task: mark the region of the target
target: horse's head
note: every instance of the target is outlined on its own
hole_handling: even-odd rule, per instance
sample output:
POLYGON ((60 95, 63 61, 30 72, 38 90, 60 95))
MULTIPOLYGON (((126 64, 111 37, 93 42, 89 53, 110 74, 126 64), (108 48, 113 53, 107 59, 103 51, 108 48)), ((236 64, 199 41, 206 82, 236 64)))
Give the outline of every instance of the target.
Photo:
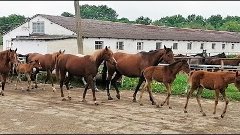
POLYGON ((10 49, 10 51, 9 49, 7 53, 9 54, 7 54, 9 59, 9 62, 12 64, 16 64, 18 61, 17 56, 17 52, 16 54, 17 49, 13 50, 10 49))
POLYGON ((240 91, 240 75, 237 70, 236 74, 235 81, 234 83, 238 90, 240 91))
POLYGON ((58 57, 66 52, 64 51, 66 50, 61 51, 60 49, 59 51, 52 54, 52 57, 55 61, 56 62, 58 57))
POLYGON ((40 62, 37 60, 33 61, 32 61, 29 63, 33 65, 33 68, 41 69, 42 68, 40 62))
POLYGON ((164 44, 164 49, 163 56, 162 54, 161 60, 163 60, 169 64, 173 63, 174 61, 174 56, 173 52, 171 48, 167 48, 164 44))
POLYGON ((104 60, 109 62, 114 65, 118 64, 117 63, 114 57, 113 58, 113 53, 109 47, 108 49, 107 45, 104 50, 103 48, 102 55, 104 60))
POLYGON ((226 56, 224 52, 222 53, 221 53, 219 57, 222 58, 226 58, 226 56))
POLYGON ((182 63, 181 70, 188 74, 191 70, 189 65, 187 61, 188 60, 181 60, 182 63))

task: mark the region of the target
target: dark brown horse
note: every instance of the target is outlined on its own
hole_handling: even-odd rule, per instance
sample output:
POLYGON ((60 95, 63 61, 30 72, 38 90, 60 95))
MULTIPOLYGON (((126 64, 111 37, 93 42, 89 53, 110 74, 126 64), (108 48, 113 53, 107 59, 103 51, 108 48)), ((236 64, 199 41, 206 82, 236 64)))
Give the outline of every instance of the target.
MULTIPOLYGON (((223 60, 224 65, 237 66, 240 64, 240 55, 237 56, 233 58, 235 59, 231 60, 232 59, 223 60)), ((212 65, 221 65, 221 60, 219 59, 213 59, 211 62, 212 65)))
POLYGON ((215 90, 215 104, 213 114, 217 113, 216 112, 216 107, 218 103, 219 93, 221 93, 225 101, 225 106, 221 116, 223 118, 226 112, 229 101, 226 96, 225 91, 225 90, 228 86, 228 84, 233 83, 234 83, 236 87, 240 90, 240 74, 239 76, 238 72, 217 72, 199 71, 194 71, 190 73, 189 82, 191 87, 187 95, 187 98, 186 103, 184 108, 184 112, 187 113, 187 107, 189 99, 192 94, 195 90, 197 90, 197 94, 196 97, 198 104, 200 108, 200 112, 201 112, 203 116, 206 116, 202 108, 200 101, 201 94, 204 88, 212 90, 215 90))
MULTIPOLYGON (((163 106, 166 102, 170 109, 172 107, 169 105, 169 101, 172 89, 172 87, 171 86, 176 77, 177 73, 178 73, 181 71, 183 71, 188 74, 190 72, 190 68, 189 65, 186 60, 180 60, 166 66, 150 66, 145 69, 144 69, 143 73, 144 79, 145 77, 146 82, 144 86, 141 91, 140 96, 140 100, 139 98, 140 105, 144 105, 142 103, 142 96, 146 88, 149 93, 149 96, 152 97, 153 101, 152 103, 153 105, 156 104, 152 94, 151 85, 152 81, 154 80, 158 82, 162 82, 165 86, 167 88, 167 92, 168 92, 167 96, 163 103, 160 105, 163 106)), ((159 107, 159 103, 158 102, 157 107, 159 107)))
POLYGON ((68 98, 71 99, 70 95, 69 94, 69 86, 68 86, 70 78, 73 76, 84 77, 87 83, 83 95, 83 102, 86 102, 85 98, 87 90, 90 85, 91 90, 92 88, 93 100, 94 100, 96 105, 98 104, 96 101, 95 92, 94 81, 94 77, 97 75, 98 69, 101 63, 105 60, 114 65, 116 64, 116 61, 113 56, 113 52, 108 48, 107 47, 105 48, 97 51, 92 55, 86 55, 82 57, 70 54, 64 54, 60 56, 59 55, 58 61, 56 67, 56 75, 59 76, 60 74, 60 78, 61 98, 62 96, 64 101, 65 100, 63 92, 63 83, 65 83, 68 93, 68 98), (67 73, 67 78, 66 76, 67 73))
MULTIPOLYGON (((120 96, 119 91, 116 84, 117 80, 122 77, 122 75, 129 77, 133 77, 134 78, 139 77, 138 85, 137 86, 133 95, 133 101, 136 102, 136 95, 140 87, 144 80, 144 77, 142 76, 142 72, 146 67, 151 66, 155 66, 157 65, 164 60, 165 62, 169 63, 173 63, 174 61, 173 53, 171 49, 172 48, 167 48, 164 45, 164 49, 160 49, 148 52, 140 52, 136 54, 130 54, 119 52, 113 54, 115 55, 113 55, 117 62, 117 65, 115 66, 107 62, 106 65, 108 70, 107 85, 107 90, 108 100, 112 100, 112 98, 109 92, 110 86, 110 82, 111 82, 116 90, 117 94, 116 97, 120 100, 120 96), (112 78, 113 74, 116 73, 116 74, 112 80, 112 78)), ((150 100, 153 102, 152 98, 150 96, 150 100)))
POLYGON ((1 76, 2 88, 0 92, 0 95, 4 96, 4 89, 6 81, 6 79, 8 76, 11 70, 13 63, 14 65, 17 61, 17 55, 16 53, 17 49, 15 50, 10 50, 12 49, 8 50, 7 50, 0 52, 0 59, 1 57, 0 66, 0 72, 1 76))
MULTIPOLYGON (((37 69, 37 72, 34 74, 36 74, 40 71, 47 71, 47 76, 45 81, 45 85, 49 79, 50 79, 50 80, 52 84, 52 88, 55 93, 56 90, 53 83, 52 72, 55 69, 56 65, 56 61, 59 55, 64 53, 65 51, 58 50, 60 51, 58 52, 57 52, 50 54, 46 54, 42 55, 44 54, 34 53, 30 53, 27 55, 27 59, 26 61, 28 62, 38 60, 40 63, 42 68, 41 69, 37 69)), ((36 80, 35 82, 35 86, 37 89, 37 85, 36 80)), ((35 80, 38 78, 36 76, 35 80)))
POLYGON ((18 89, 17 88, 18 83, 22 80, 20 78, 21 74, 25 74, 27 78, 28 82, 28 87, 27 91, 30 90, 31 84, 31 78, 30 78, 33 71, 33 68, 41 69, 41 65, 38 60, 34 60, 36 61, 31 61, 28 63, 21 63, 16 66, 16 71, 18 75, 17 79, 16 88, 14 89, 18 89))

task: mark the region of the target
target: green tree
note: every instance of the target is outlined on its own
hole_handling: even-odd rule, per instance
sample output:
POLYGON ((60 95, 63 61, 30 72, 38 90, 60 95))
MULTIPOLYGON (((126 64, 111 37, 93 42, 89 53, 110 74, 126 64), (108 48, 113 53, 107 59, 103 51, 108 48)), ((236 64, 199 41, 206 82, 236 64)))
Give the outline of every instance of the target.
POLYGON ((240 32, 240 23, 236 21, 229 21, 225 23, 220 27, 220 30, 228 31, 235 32, 240 32))
POLYGON ((6 32, 20 24, 22 24, 25 20, 26 18, 24 16, 20 15, 12 14, 12 15, 7 16, 9 17, 2 16, 4 17, 0 17, 0 34, 2 34, 6 32))
POLYGON ((62 16, 67 17, 74 17, 74 15, 68 12, 64 12, 60 15, 62 16))
POLYGON ((85 4, 80 7, 81 16, 82 18, 91 19, 104 20, 113 21, 117 20, 118 15, 115 10, 112 9, 105 5, 102 5, 98 6, 85 4))
POLYGON ((164 17, 159 20, 158 21, 166 25, 166 26, 177 27, 181 27, 186 23, 186 19, 181 15, 177 14, 179 15, 176 15, 168 17, 169 16, 165 17, 164 17))
POLYGON ((214 25, 215 30, 216 29, 221 27, 223 23, 222 16, 220 15, 213 15, 207 19, 207 23, 210 23, 213 27, 214 25))
POLYGON ((139 17, 134 21, 138 24, 142 24, 147 25, 151 24, 152 20, 150 18, 141 16, 139 17))

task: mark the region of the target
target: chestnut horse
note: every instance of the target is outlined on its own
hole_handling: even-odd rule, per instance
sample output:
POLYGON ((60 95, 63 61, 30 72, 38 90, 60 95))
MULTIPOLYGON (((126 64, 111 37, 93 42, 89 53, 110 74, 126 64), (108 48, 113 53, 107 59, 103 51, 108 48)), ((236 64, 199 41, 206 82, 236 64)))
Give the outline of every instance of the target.
POLYGON ((0 66, 0 72, 1 76, 2 88, 0 92, 0 95, 4 96, 4 89, 6 81, 6 79, 8 76, 11 70, 13 63, 14 65, 17 61, 17 52, 16 54, 17 48, 16 50, 12 50, 10 49, 8 50, 7 50, 0 52, 0 59, 1 57, 0 66))
MULTIPOLYGON (((140 87, 144 80, 144 77, 142 77, 142 70, 149 66, 155 66, 157 65, 164 60, 165 62, 169 63, 169 64, 174 62, 174 56, 171 48, 167 48, 164 45, 164 49, 158 49, 153 51, 145 52, 140 52, 136 54, 130 54, 119 52, 114 53, 113 55, 117 62, 117 66, 114 66, 108 62, 103 65, 107 66, 108 74, 107 80, 106 83, 108 100, 112 100, 113 99, 109 93, 110 85, 111 87, 110 82, 111 82, 116 90, 117 94, 116 97, 120 100, 120 96, 119 91, 116 84, 117 80, 123 76, 121 75, 134 78, 139 77, 138 85, 137 86, 133 95, 133 102, 136 102, 136 95, 140 87), (116 71, 116 74, 112 80, 112 77, 116 71)), ((153 102, 152 98, 150 96, 150 100, 153 102)))
POLYGON ((96 51, 94 54, 90 55, 85 55, 84 57, 80 57, 75 55, 69 54, 64 54, 60 56, 59 56, 56 67, 56 74, 58 79, 60 74, 60 81, 61 97, 63 97, 62 101, 63 100, 67 100, 64 98, 63 89, 63 83, 65 83, 68 93, 68 97, 70 101, 71 99, 71 98, 69 94, 69 86, 68 86, 70 78, 73 76, 84 77, 87 83, 83 95, 83 102, 86 102, 85 98, 87 90, 90 85, 91 90, 92 89, 93 98, 95 105, 99 104, 96 101, 95 92, 94 81, 94 77, 97 75, 98 69, 100 65, 104 60, 109 62, 114 65, 116 64, 116 61, 113 56, 113 53, 109 48, 105 47, 106 48, 96 51), (68 77, 66 77, 66 73, 68 73, 68 77))
MULTIPOLYGON (((56 66, 56 62, 59 55, 64 53, 65 51, 65 50, 63 51, 59 50, 59 52, 57 52, 50 54, 46 54, 32 53, 27 54, 27 59, 26 61, 28 62, 38 60, 40 63, 42 68, 40 69, 42 70, 38 69, 37 70, 34 74, 36 74, 40 71, 47 71, 47 76, 45 81, 45 85, 49 79, 50 79, 50 80, 52 84, 52 88, 54 93, 56 90, 53 83, 52 72, 55 68, 56 66)), ((37 83, 35 83, 35 88, 37 88, 37 83)), ((37 79, 37 77, 35 76, 36 78, 33 79, 37 79)))
MULTIPOLYGON (((153 101, 152 102, 153 105, 156 104, 156 103, 152 94, 151 85, 152 81, 154 80, 158 82, 162 82, 165 86, 167 90, 168 93, 166 98, 162 104, 160 105, 163 106, 166 102, 170 109, 172 107, 169 105, 169 101, 172 89, 172 87, 171 86, 176 77, 177 73, 178 73, 181 71, 183 71, 188 74, 190 72, 190 68, 188 62, 185 60, 179 60, 167 66, 150 66, 144 69, 142 73, 146 81, 145 85, 144 86, 141 91, 140 96, 140 100, 139 98, 140 105, 144 105, 142 103, 142 96, 145 90, 147 89, 148 92, 150 97, 152 97, 153 101)), ((159 107, 159 103, 158 102, 157 107, 159 107)))
POLYGON ((21 74, 25 74, 27 78, 28 82, 28 87, 27 91, 29 91, 31 86, 31 78, 30 78, 33 71, 33 68, 41 69, 41 65, 38 60, 34 60, 36 61, 31 61, 28 63, 21 64, 23 63, 21 63, 16 66, 16 71, 18 75, 17 79, 16 88, 14 89, 18 89, 17 88, 18 83, 22 80, 20 78, 21 74))
MULTIPOLYGON (((233 58, 236 58, 233 60, 229 59, 225 60, 223 60, 224 65, 239 66, 240 60, 240 55, 237 56, 233 58)), ((212 65, 221 65, 221 60, 219 59, 213 59, 211 62, 212 65)))
POLYGON ((200 101, 201 94, 204 88, 212 90, 215 90, 215 104, 213 114, 216 114, 216 107, 218 103, 219 93, 221 93, 225 101, 225 106, 223 111, 221 115, 221 118, 223 118, 226 112, 229 101, 227 97, 226 98, 225 90, 228 86, 228 84, 233 83, 234 83, 238 90, 240 90, 240 74, 239 76, 238 72, 225 72, 227 71, 218 72, 198 71, 194 71, 190 73, 189 82, 191 87, 189 93, 188 91, 186 103, 184 108, 184 112, 187 113, 187 107, 189 99, 192 94, 195 90, 197 90, 197 94, 196 97, 198 104, 200 108, 200 112, 201 112, 203 116, 206 116, 202 108, 200 101))

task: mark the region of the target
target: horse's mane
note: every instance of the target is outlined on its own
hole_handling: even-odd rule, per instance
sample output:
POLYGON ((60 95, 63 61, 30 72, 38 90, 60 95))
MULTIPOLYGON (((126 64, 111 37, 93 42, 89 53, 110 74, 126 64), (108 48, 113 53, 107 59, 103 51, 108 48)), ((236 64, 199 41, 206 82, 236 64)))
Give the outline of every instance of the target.
POLYGON ((185 60, 177 60, 179 61, 175 61, 175 62, 168 65, 169 68, 172 67, 181 62, 188 62, 185 60))
POLYGON ((92 58, 95 62, 97 58, 101 53, 102 53, 105 48, 104 49, 100 49, 95 51, 91 56, 90 54, 90 58, 92 58))
POLYGON ((149 52, 143 51, 139 52, 139 53, 144 55, 153 54, 159 51, 160 50, 164 50, 162 49, 156 49, 158 50, 153 50, 147 51, 149 52))

